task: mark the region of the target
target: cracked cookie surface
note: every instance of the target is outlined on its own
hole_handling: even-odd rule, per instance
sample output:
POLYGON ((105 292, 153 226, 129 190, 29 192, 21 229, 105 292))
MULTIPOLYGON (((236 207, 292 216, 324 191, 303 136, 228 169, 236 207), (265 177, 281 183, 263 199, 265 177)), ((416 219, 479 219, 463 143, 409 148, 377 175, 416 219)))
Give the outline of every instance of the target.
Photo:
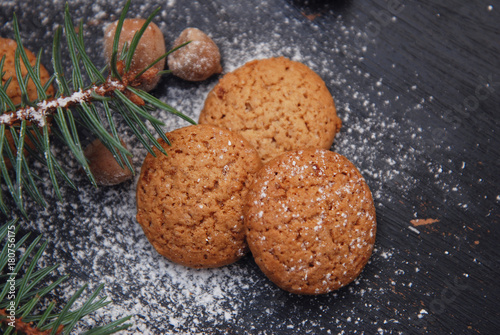
POLYGON ((255 146, 264 163, 286 151, 305 148, 318 148, 329 149, 333 143, 335 135, 341 128, 341 121, 337 116, 334 101, 323 80, 305 64, 281 57, 250 61, 233 72, 225 74, 208 95, 199 118, 199 124, 213 124, 239 133, 255 146))
POLYGON ((274 159, 265 165, 257 172, 249 189, 245 203, 245 226, 248 244, 256 262, 269 279, 283 289, 296 294, 322 294, 341 288, 355 279, 360 273, 371 255, 375 239, 376 227, 375 210, 371 193, 364 179, 354 165, 344 157, 331 151, 309 149, 289 152, 274 159))
POLYGON ((261 161, 255 149, 238 134, 210 125, 198 125, 178 129, 166 134, 171 146, 160 139, 160 143, 169 156, 164 155, 155 148, 156 158, 149 154, 145 157, 137 187, 137 219, 150 242, 159 253, 174 262, 191 267, 200 268, 217 267, 233 263, 245 254, 248 249, 245 239, 243 225, 243 199, 246 194, 250 176, 261 166, 261 161))

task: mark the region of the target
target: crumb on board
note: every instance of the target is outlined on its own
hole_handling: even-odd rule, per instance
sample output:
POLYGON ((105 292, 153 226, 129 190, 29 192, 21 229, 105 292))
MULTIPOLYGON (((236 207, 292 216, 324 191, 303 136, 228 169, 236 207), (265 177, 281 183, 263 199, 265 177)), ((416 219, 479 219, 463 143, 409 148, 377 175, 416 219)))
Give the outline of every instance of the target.
POLYGON ((415 219, 410 221, 413 226, 419 226, 432 224, 440 221, 438 220, 440 219, 434 219, 431 218, 427 219, 415 219))

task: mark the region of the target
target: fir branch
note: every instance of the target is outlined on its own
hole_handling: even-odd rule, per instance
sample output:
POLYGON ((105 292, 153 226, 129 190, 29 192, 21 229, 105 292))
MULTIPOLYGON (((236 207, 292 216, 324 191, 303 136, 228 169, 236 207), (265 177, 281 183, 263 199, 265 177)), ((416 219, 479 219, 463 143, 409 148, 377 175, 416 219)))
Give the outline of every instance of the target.
POLYGON ((44 100, 36 104, 35 108, 30 106, 29 107, 19 108, 14 112, 6 113, 0 116, 0 124, 4 124, 11 126, 20 121, 29 121, 41 128, 43 128, 46 124, 45 116, 53 114, 59 109, 57 108, 68 109, 73 108, 82 103, 90 103, 97 99, 93 96, 97 95, 102 97, 111 96, 117 91, 120 92, 124 92, 128 89, 122 82, 108 78, 105 83, 97 86, 95 85, 84 90, 80 89, 67 96, 59 96, 58 98, 51 100, 44 100))
MULTIPOLYGON (((40 77, 40 52, 35 65, 31 65, 22 44, 18 22, 15 15, 13 21, 15 39, 18 46, 15 55, 15 71, 21 91, 21 104, 15 105, 5 92, 12 81, 9 77, 0 88, 0 173, 9 194, 15 205, 23 215, 27 216, 24 206, 24 194, 28 195, 43 207, 47 204, 37 186, 35 173, 27 162, 27 153, 34 153, 34 157, 46 167, 57 198, 61 201, 62 197, 59 182, 61 178, 72 187, 76 187, 52 152, 51 134, 55 134, 69 150, 88 176, 90 182, 97 186, 85 158, 78 133, 77 120, 100 140, 113 154, 118 163, 123 167, 123 162, 133 172, 129 160, 122 158, 132 155, 123 146, 119 139, 115 119, 117 115, 122 117, 138 139, 150 153, 152 145, 164 152, 154 135, 147 129, 146 121, 152 126, 159 137, 166 139, 161 127, 163 123, 150 114, 151 110, 161 109, 182 118, 192 124, 196 124, 193 120, 151 95, 137 88, 153 78, 170 71, 159 71, 151 66, 184 45, 171 50, 141 71, 131 70, 130 65, 139 41, 143 33, 160 9, 156 9, 147 19, 144 25, 134 36, 130 44, 126 43, 119 54, 118 45, 120 33, 130 4, 128 0, 121 14, 115 33, 111 60, 109 69, 98 70, 86 52, 83 37, 83 24, 81 23, 77 34, 67 3, 64 14, 64 24, 55 31, 52 48, 52 63, 54 74, 47 83, 43 83, 40 77), (66 78, 62 63, 62 50, 61 46, 64 31, 71 66, 68 72, 71 79, 66 78), (28 79, 34 82, 38 96, 32 101, 28 98, 27 87, 28 79), (56 85, 56 92, 52 97, 47 96, 46 90, 53 81, 56 85), (22 78, 21 63, 27 68, 27 75, 22 78), (105 116, 102 120, 96 105, 101 106, 105 116), (91 82, 87 84, 81 69, 85 71, 91 82), (78 120, 73 114, 78 115, 78 120)), ((0 209, 6 216, 10 214, 9 204, 5 200, 0 187, 0 209)), ((0 62, 0 75, 5 64, 3 58, 0 62)))
MULTIPOLYGON (((28 234, 16 241, 19 228, 16 224, 17 220, 13 220, 0 227, 0 240, 3 245, 0 255, 0 278, 3 282, 0 286, 0 329, 5 334, 15 333, 20 334, 69 334, 83 317, 102 308, 111 302, 105 297, 97 299, 104 286, 99 286, 83 304, 80 308, 71 311, 72 306, 81 296, 87 287, 86 284, 76 291, 59 312, 53 312, 58 309, 55 303, 51 302, 43 313, 38 312, 34 313, 35 307, 41 302, 43 297, 51 292, 68 278, 64 276, 56 279, 50 284, 44 284, 55 271, 59 265, 38 269, 41 257, 47 245, 46 241, 40 244, 42 236, 38 236, 28 245, 20 258, 15 259, 28 238, 28 234)), ((90 330, 84 334, 97 334, 101 335, 110 334, 127 328, 131 325, 125 323, 130 319, 130 315, 103 326, 99 326, 90 330)))

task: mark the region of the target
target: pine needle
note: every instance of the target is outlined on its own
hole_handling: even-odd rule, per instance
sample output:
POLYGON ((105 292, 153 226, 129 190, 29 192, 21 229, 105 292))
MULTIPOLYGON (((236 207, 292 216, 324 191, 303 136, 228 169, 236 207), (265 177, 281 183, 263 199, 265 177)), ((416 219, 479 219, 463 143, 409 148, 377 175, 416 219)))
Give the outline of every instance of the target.
MULTIPOLYGON (((41 79, 41 57, 43 50, 39 51, 35 64, 31 65, 21 40, 21 32, 17 18, 13 17, 14 36, 18 46, 15 52, 14 67, 21 94, 21 102, 17 106, 7 94, 7 88, 12 82, 12 77, 0 86, 0 178, 5 187, 0 189, 0 210, 7 216, 13 216, 10 206, 12 202, 22 215, 27 216, 24 201, 26 196, 34 200, 41 206, 46 206, 47 202, 38 185, 40 178, 27 159, 28 154, 44 165, 58 201, 63 201, 62 183, 76 189, 56 154, 52 152, 53 143, 51 139, 53 135, 68 147, 68 151, 85 172, 90 182, 96 186, 96 181, 92 174, 79 137, 81 127, 86 128, 108 148, 120 166, 135 171, 128 157, 132 154, 121 144, 116 119, 122 118, 142 145, 154 155, 154 146, 163 154, 167 154, 155 137, 158 136, 169 144, 162 127, 165 123, 152 115, 157 109, 164 110, 195 125, 192 119, 150 94, 126 85, 134 81, 142 81, 142 74, 170 54, 188 43, 176 47, 155 60, 138 74, 129 72, 134 54, 142 36, 156 15, 160 12, 160 8, 155 9, 129 43, 125 42, 119 51, 119 38, 131 1, 127 0, 120 15, 113 41, 111 63, 102 69, 98 69, 87 53, 83 33, 83 22, 79 22, 79 29, 77 34, 70 13, 69 4, 65 4, 63 25, 54 31, 51 60, 54 73, 47 82, 41 79), (63 69, 62 44, 64 39, 71 65, 63 69), (37 97, 28 97, 28 82, 34 82, 37 97), (54 81, 57 87, 54 95, 49 97, 46 92, 54 81), (145 122, 152 124, 156 134, 150 132, 145 122), (27 74, 23 77, 22 65, 25 65, 27 74), (10 194, 11 202, 6 199, 10 194), (28 138, 31 144, 25 144, 28 138)), ((0 61, 0 73, 5 65, 5 56, 0 61)), ((157 76, 170 71, 158 71, 157 76)))
POLYGON ((149 17, 148 17, 143 25, 134 35, 130 44, 130 46, 127 55, 125 59, 125 72, 128 72, 130 69, 133 57, 135 53, 135 51, 139 43, 140 39, 149 25, 153 19, 159 12, 161 8, 162 7, 158 7, 155 11, 153 11, 149 17))
MULTIPOLYGON (((35 85, 38 95, 39 99, 44 100, 48 97, 46 94, 41 83, 40 79, 39 70, 37 75, 33 69, 30 63, 27 55, 25 51, 20 37, 18 24, 16 15, 14 13, 13 19, 14 33, 17 46, 16 52, 19 51, 20 58, 21 58, 24 64, 29 76, 35 85)), ((23 77, 18 75, 18 79, 23 77)), ((38 65, 39 68, 39 62, 38 65)))
MULTIPOLYGON (((104 286, 100 284, 89 297, 85 299, 80 308, 72 310, 74 305, 82 296, 88 285, 84 285, 75 292, 64 306, 58 308, 55 302, 50 302, 44 312, 36 312, 36 307, 46 295, 50 293, 69 277, 61 276, 48 285, 44 284, 47 280, 49 275, 53 275, 58 266, 54 265, 46 268, 38 269, 40 260, 48 243, 47 241, 41 242, 43 236, 36 237, 21 254, 20 258, 15 260, 15 267, 10 260, 18 255, 30 235, 23 235, 15 244, 11 242, 19 232, 16 219, 8 222, 0 227, 0 274, 0 278, 5 279, 0 282, 0 333, 9 334, 15 331, 22 332, 38 333, 49 330, 51 334, 56 334, 62 329, 63 334, 71 334, 74 328, 82 318, 108 305, 111 301, 104 297, 98 298, 104 286), (7 317, 6 308, 11 308, 12 302, 15 307, 15 322, 16 328, 10 326, 11 319, 7 317), (10 293, 15 291, 15 299, 10 293)), ((131 316, 116 320, 106 325, 102 325, 89 330, 85 334, 93 334, 108 335, 127 328, 131 325, 125 323, 131 316)))

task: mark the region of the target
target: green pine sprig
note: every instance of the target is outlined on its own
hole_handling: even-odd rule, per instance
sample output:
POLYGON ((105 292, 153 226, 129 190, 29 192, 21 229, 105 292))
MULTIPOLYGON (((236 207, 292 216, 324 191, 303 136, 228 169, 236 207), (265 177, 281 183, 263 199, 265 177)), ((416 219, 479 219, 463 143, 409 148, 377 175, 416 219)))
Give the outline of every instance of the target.
MULTIPOLYGON (((54 300, 49 303, 43 312, 36 309, 68 276, 64 276, 54 279, 53 277, 58 265, 43 267, 39 265, 40 258, 47 246, 47 242, 41 243, 41 236, 36 237, 31 243, 27 243, 29 233, 17 239, 19 228, 16 224, 17 220, 12 220, 0 227, 1 252, 0 257, 0 329, 4 335, 15 334, 70 334, 79 321, 85 316, 103 308, 111 302, 107 297, 98 297, 103 288, 101 284, 79 308, 71 310, 75 302, 80 299, 87 286, 83 286, 75 292, 63 308, 57 308, 54 300), (26 251, 21 251, 24 246, 26 251)), ((132 316, 127 316, 105 325, 99 326, 89 330, 83 334, 99 335, 112 334, 128 328, 130 324, 126 323, 132 316)))
MULTIPOLYGON (((91 182, 97 186, 86 159, 79 135, 80 127, 86 128, 109 149, 120 166, 134 171, 128 159, 122 159, 132 154, 120 143, 116 119, 117 115, 122 118, 137 138, 151 154, 155 154, 151 146, 157 147, 161 153, 167 154, 155 138, 158 136, 167 141, 161 127, 165 124, 150 114, 152 110, 161 109, 181 118, 192 124, 196 122, 169 105, 146 92, 131 86, 132 82, 139 80, 152 71, 154 75, 161 75, 170 71, 156 71, 152 66, 180 47, 168 51, 140 73, 130 73, 131 61, 141 37, 147 27, 160 10, 156 9, 147 19, 144 25, 122 50, 118 50, 118 43, 123 24, 130 4, 128 0, 123 9, 115 32, 110 68, 98 69, 85 51, 82 22, 76 32, 67 3, 64 15, 64 24, 55 31, 52 48, 52 65, 54 73, 48 82, 43 85, 40 76, 40 53, 34 66, 30 65, 20 37, 18 21, 14 14, 13 22, 15 39, 18 45, 15 56, 15 67, 23 101, 16 106, 6 93, 10 79, 0 86, 0 174, 5 188, 0 187, 0 210, 6 215, 10 215, 12 209, 9 201, 5 197, 6 193, 23 216, 27 216, 25 205, 25 195, 43 207, 47 205, 40 190, 38 181, 40 177, 27 160, 27 156, 32 157, 44 165, 48 172, 52 186, 59 201, 62 201, 61 182, 66 183, 70 187, 76 189, 64 166, 51 150, 53 140, 57 140, 66 145, 91 182), (62 50, 63 31, 71 64, 70 69, 63 69, 62 50), (28 100, 27 87, 28 80, 33 80, 39 97, 33 101, 28 100), (53 97, 47 96, 46 91, 50 84, 55 82, 56 92, 53 97), (28 74, 22 78, 21 69, 21 62, 25 64, 28 74), (152 126, 156 134, 151 133, 148 129, 146 123, 152 126), (12 144, 8 143, 7 136, 12 137, 12 144)), ((4 58, 0 62, 0 73, 3 77, 4 58)))

